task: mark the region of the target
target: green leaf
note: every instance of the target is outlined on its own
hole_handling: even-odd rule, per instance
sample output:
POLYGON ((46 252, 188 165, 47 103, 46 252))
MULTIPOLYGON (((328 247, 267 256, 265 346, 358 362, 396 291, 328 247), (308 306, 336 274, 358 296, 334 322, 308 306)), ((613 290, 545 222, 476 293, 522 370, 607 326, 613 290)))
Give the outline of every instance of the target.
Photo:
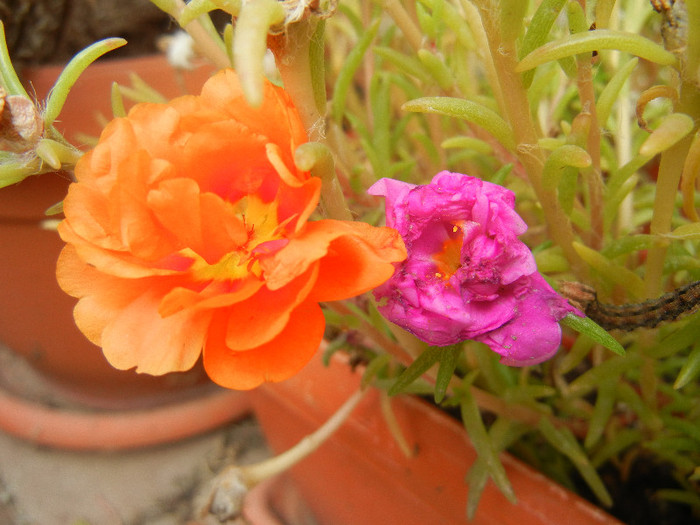
POLYGON ((458 363, 459 356, 462 350, 462 344, 456 344, 448 347, 444 347, 439 358, 439 368, 437 374, 435 388, 434 399, 437 404, 441 403, 445 396, 448 387, 458 363))
POLYGON ((487 155, 493 153, 493 148, 485 141, 473 137, 465 136, 454 136, 456 137, 451 137, 443 141, 440 146, 445 149, 460 148, 472 150, 482 155, 487 155))
POLYGON ((127 113, 124 104, 124 102, 120 87, 117 82, 113 82, 111 88, 111 102, 113 117, 116 118, 125 117, 127 113))
POLYGON ((599 252, 577 242, 573 242, 573 246, 576 251, 584 261, 612 282, 620 285, 634 297, 639 298, 643 297, 644 293, 644 284, 640 277, 630 270, 617 264, 606 257, 599 252))
POLYGON ((547 418, 541 418, 538 428, 543 437, 557 450, 571 460, 573 464, 597 498, 604 506, 608 507, 612 505, 612 499, 604 484, 585 453, 569 430, 565 428, 560 429, 556 429, 547 418))
POLYGON ((614 408, 616 387, 614 383, 601 383, 597 392, 596 401, 593 412, 589 421, 588 430, 585 438, 584 445, 585 449, 590 449, 599 442, 610 420, 614 408))
POLYGON ((675 56, 661 46, 638 34, 620 31, 603 29, 573 34, 563 39, 548 43, 530 53, 522 59, 516 67, 516 71, 522 72, 527 71, 548 62, 585 53, 602 50, 612 50, 623 51, 662 65, 674 65, 678 62, 675 56))
POLYGON ((59 76, 50 92, 46 102, 46 108, 44 114, 44 122, 46 126, 51 126, 60 113, 71 89, 79 77, 85 70, 92 63, 101 56, 110 51, 120 47, 126 44, 126 40, 119 38, 109 38, 95 43, 90 46, 79 53, 68 63, 59 76))
POLYGON ((483 128, 496 138, 505 147, 511 151, 515 150, 515 140, 512 132, 507 123, 494 111, 481 104, 472 101, 450 97, 425 97, 405 102, 401 108, 407 111, 438 114, 461 119, 471 122, 483 128))
POLYGON ((18 77, 10 58, 6 40, 3 22, 0 19, 0 86, 4 87, 8 94, 24 96, 26 98, 30 98, 27 93, 18 77))
POLYGON ((642 433, 639 429, 622 429, 611 438, 608 438, 595 453, 592 457, 592 463, 594 467, 598 468, 627 449, 643 441, 644 437, 642 433))
POLYGON ((617 70, 601 92, 596 103, 596 111, 599 123, 605 128, 612 109, 613 105, 618 98, 621 91, 625 83, 640 60, 635 56, 617 70))
POLYGON ((421 62, 414 57, 410 57, 401 52, 389 47, 375 46, 372 50, 376 55, 391 63, 403 73, 416 78, 422 82, 428 81, 429 73, 425 68, 421 62))
POLYGON ((549 154, 546 160, 543 168, 542 179, 543 185, 548 189, 553 189, 558 186, 562 176, 564 167, 572 167, 580 169, 586 168, 591 166, 592 160, 589 154, 582 148, 575 145, 568 144, 557 148, 549 154))
POLYGON ((601 384, 605 382, 610 383, 617 384, 622 376, 629 370, 641 366, 642 362, 642 358, 637 354, 632 355, 616 357, 610 359, 595 367, 590 369, 578 377, 569 384, 569 394, 573 397, 583 396, 594 390, 601 384))
POLYGON ((510 502, 515 503, 516 497, 502 463, 499 458, 497 448, 490 438, 484 425, 479 408, 470 390, 469 379, 473 380, 473 376, 468 376, 464 381, 468 385, 461 393, 460 408, 463 423, 480 460, 484 461, 486 469, 489 475, 499 489, 510 502))
POLYGON ((380 19, 376 19, 369 27, 361 33, 361 36, 357 43, 350 52, 344 62, 341 70, 339 71, 333 92, 333 96, 330 106, 330 112, 331 116, 336 123, 340 123, 345 112, 345 102, 355 73, 360 66, 364 56, 373 40, 376 36, 379 29, 380 19))
POLYGON ((389 354, 380 354, 369 362, 366 367, 361 379, 361 384, 362 388, 366 388, 379 373, 392 361, 393 357, 389 354))
POLYGON ((20 182, 30 176, 38 174, 40 171, 40 167, 37 162, 32 162, 28 163, 24 162, 4 162, 0 164, 0 189, 20 182))
POLYGON ((429 347, 417 357, 413 363, 400 374, 388 392, 391 397, 404 391, 416 380, 440 360, 444 349, 443 347, 429 347))
POLYGON ((669 234, 665 235, 675 239, 686 240, 696 240, 700 239, 700 222, 695 222, 693 223, 685 224, 678 227, 669 234))
POLYGON ((694 121, 690 116, 683 113, 672 113, 663 117, 658 126, 644 142, 639 149, 639 154, 643 156, 653 156, 670 148, 692 131, 694 127, 694 121))
POLYGON ((674 389, 681 389, 697 377, 700 372, 700 346, 697 346, 690 354, 681 369, 673 385, 674 389))
POLYGON ((498 169, 496 173, 490 178, 490 182, 495 183, 493 184, 503 185, 507 176, 509 175, 512 170, 514 165, 510 163, 505 165, 498 169))
POLYGON ((181 12, 178 22, 183 28, 198 18, 203 16, 216 9, 220 9, 236 17, 240 12, 242 3, 241 0, 189 0, 181 12))
POLYGON ((500 12, 500 25, 501 39, 505 41, 513 41, 519 36, 523 26, 523 21, 526 16, 529 4, 521 0, 500 0, 499 10, 500 12))
POLYGON ((606 348, 619 355, 625 355, 625 350, 608 332, 588 317, 579 317, 573 314, 569 314, 561 320, 560 323, 576 331, 585 335, 594 341, 600 344, 606 348))
POLYGON ((242 4, 233 38, 233 49, 234 65, 240 79, 241 87, 246 99, 251 107, 259 107, 263 101, 263 90, 264 72, 263 61, 267 48, 267 39, 269 28, 283 22, 285 18, 285 11, 281 4, 273 0, 252 0, 242 4))
POLYGON ((425 68, 430 72, 431 76, 438 84, 443 91, 449 91, 455 83, 454 79, 450 70, 445 63, 444 59, 437 56, 426 49, 420 49, 417 54, 420 61, 425 68))

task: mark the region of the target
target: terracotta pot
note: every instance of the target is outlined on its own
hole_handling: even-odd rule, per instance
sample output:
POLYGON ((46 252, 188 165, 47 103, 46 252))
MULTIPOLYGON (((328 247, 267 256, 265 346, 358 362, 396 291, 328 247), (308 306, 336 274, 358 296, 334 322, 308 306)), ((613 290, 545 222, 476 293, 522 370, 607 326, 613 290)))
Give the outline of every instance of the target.
MULTIPOLYGON (((117 370, 109 365, 99 348, 87 341, 74 324, 72 310, 76 301, 60 290, 55 279, 55 264, 63 244, 57 233, 40 227, 46 209, 64 198, 69 184, 68 176, 59 174, 44 174, 0 191, 0 278, 3 284, 0 299, 0 335, 2 366, 0 373, 0 429, 15 436, 46 446, 84 450, 112 450, 148 446, 181 439, 204 432, 249 414, 249 399, 242 393, 223 390, 210 383, 200 364, 188 372, 155 377, 117 370), (104 410, 83 410, 85 406, 104 410)), ((161 56, 96 63, 85 72, 73 88, 56 127, 76 145, 80 133, 97 137, 101 129, 97 115, 109 116, 111 83, 115 81, 128 84, 130 74, 135 73, 166 96, 171 97, 188 92, 197 93, 212 70, 208 67, 181 75, 174 72, 161 56)), ((29 89, 40 100, 45 97, 60 72, 60 67, 25 70, 23 77, 29 89)))
MULTIPOLYGON (((106 361, 99 348, 88 342, 75 326, 71 313, 76 301, 59 290, 55 277, 55 265, 62 243, 56 232, 40 229, 40 222, 46 218, 43 211, 64 198, 69 182, 65 174, 46 174, 39 177, 32 177, 17 185, 0 190, 0 279, 2 286, 0 297, 0 342, 24 358, 48 378, 87 403, 99 405, 117 403, 167 391, 177 391, 208 381, 200 366, 188 373, 153 377, 115 370, 106 361)), ((180 78, 161 57, 142 58, 103 62, 89 67, 72 90, 56 127, 73 141, 79 132, 97 136, 101 128, 96 117, 98 113, 110 117, 110 91, 113 80, 128 83, 129 74, 133 71, 167 96, 182 94, 184 86, 197 93, 211 70, 203 67, 180 78)), ((39 100, 43 99, 60 72, 60 67, 24 70, 23 77, 30 93, 36 93, 39 100)))
MULTIPOLYGON (((389 431, 379 407, 378 393, 372 390, 362 401, 347 421, 332 438, 291 470, 291 474, 309 505, 321 524, 335 525, 400 523, 413 524, 435 523, 446 524, 466 523, 467 486, 463 479, 477 456, 461 424, 428 404, 409 396, 392 399, 392 407, 401 428, 416 454, 409 458, 402 453, 389 431)), ((286 450, 323 423, 359 387, 360 375, 352 372, 348 364, 336 359, 327 370, 316 357, 298 376, 279 384, 266 385, 252 393, 254 411, 274 452, 286 450)), ((475 525, 569 525, 620 524, 616 520, 576 495, 555 484, 505 453, 502 458, 519 503, 514 507, 491 483, 484 490, 475 519, 471 523, 475 525)))

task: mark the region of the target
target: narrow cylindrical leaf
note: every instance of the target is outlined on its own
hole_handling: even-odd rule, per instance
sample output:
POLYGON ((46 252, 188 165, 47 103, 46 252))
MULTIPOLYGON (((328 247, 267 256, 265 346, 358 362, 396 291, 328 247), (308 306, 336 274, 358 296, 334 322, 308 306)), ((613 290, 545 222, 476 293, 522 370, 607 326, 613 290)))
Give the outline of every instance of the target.
MULTIPOLYGON (((543 0, 538 7, 530 23, 520 48, 520 58, 524 57, 545 43, 550 31, 560 12, 567 0, 543 0)), ((526 88, 529 87, 534 77, 534 71, 530 70, 523 74, 523 82, 526 88)))
POLYGON ((515 503, 516 499, 514 492, 503 466, 498 456, 498 452, 490 439, 483 422, 479 408, 474 398, 468 388, 462 392, 462 397, 460 405, 462 420, 466 430, 476 450, 478 455, 484 462, 491 478, 499 489, 506 497, 510 501, 515 503))
POLYGON ((610 260, 599 252, 579 243, 576 242, 572 245, 580 257, 593 268, 597 270, 607 277, 610 281, 622 286, 636 299, 641 299, 644 295, 644 285, 642 279, 636 274, 630 270, 610 260))
POLYGON ((420 49, 417 54, 420 61, 426 68, 443 91, 449 91, 454 84, 454 79, 451 72, 445 63, 445 61, 429 51, 425 49, 420 49))
POLYGON ((441 356, 443 348, 439 347, 430 347, 419 355, 411 365, 403 371, 389 390, 389 395, 395 395, 400 393, 406 389, 417 379, 434 365, 437 363, 441 356))
POLYGON ((605 127, 612 110, 613 105, 618 98, 620 92, 626 81, 638 63, 639 59, 635 56, 617 70, 605 86, 600 94, 596 103, 596 111, 599 123, 605 127))
POLYGON ((114 118, 125 117, 126 115, 126 110, 124 104, 123 98, 119 84, 117 82, 113 82, 111 88, 111 103, 113 116, 114 118))
POLYGON ((442 142, 440 146, 445 149, 458 148, 466 149, 475 151, 478 153, 486 155, 493 152, 493 148, 485 141, 472 137, 461 136, 457 137, 452 137, 442 142))
POLYGON ((233 41, 233 50, 234 64, 241 82, 241 86, 248 102, 252 107, 257 107, 262 103, 264 74, 263 61, 267 48, 267 35, 271 26, 281 24, 284 20, 285 14, 283 6, 275 0, 251 0, 242 6, 236 25, 233 41))
POLYGON ((571 396, 580 396, 585 395, 602 383, 607 382, 615 384, 619 383, 620 378, 626 371, 637 368, 641 365, 642 359, 638 354, 631 354, 623 356, 616 356, 593 368, 584 373, 569 384, 571 396))
POLYGON ((587 456, 571 433, 565 429, 556 429, 547 418, 542 418, 538 427, 541 433, 552 446, 571 460, 575 467, 581 475, 602 505, 608 507, 612 505, 612 499, 603 482, 587 456))
POLYGON ((515 141, 512 131, 504 120, 495 112, 487 107, 472 101, 449 97, 424 97, 406 102, 402 107, 406 111, 440 114, 469 121, 483 128, 495 137, 503 146, 512 151, 515 149, 515 141))
POLYGON ((46 126, 50 126, 53 123, 60 113, 66 100, 70 90, 84 70, 98 58, 108 52, 126 44, 126 40, 119 38, 110 38, 95 43, 90 46, 79 53, 68 63, 59 76, 50 93, 46 102, 46 108, 44 114, 44 121, 46 126))
POLYGON ((335 122, 340 123, 345 111, 345 102, 352 83, 353 76, 359 67, 365 54, 376 35, 379 29, 380 19, 376 19, 361 35, 357 43, 348 55, 344 62, 341 70, 339 71, 333 91, 330 114, 335 122))
POLYGON ((551 152, 544 164, 542 177, 542 181, 546 188, 553 189, 557 187, 561 178, 563 168, 568 166, 581 169, 591 166, 592 160, 589 154, 583 149, 574 145, 567 144, 558 148, 551 152))
POLYGON ((451 380, 452 380, 458 361, 459 356, 462 350, 462 344, 458 344, 448 347, 444 347, 439 359, 439 367, 436 379, 434 396, 435 402, 439 404, 444 398, 451 380))
POLYGON ((643 156, 652 156, 668 149, 691 132, 694 126, 694 121, 690 116, 683 113, 673 113, 664 117, 658 126, 644 142, 639 149, 639 154, 643 156))
POLYGON ((591 339, 619 355, 625 354, 624 348, 606 331, 589 318, 582 318, 572 314, 569 314, 560 321, 562 324, 587 336, 591 339))
POLYGON ((676 57, 661 46, 638 34, 611 30, 597 30, 573 34, 563 39, 548 43, 532 52, 523 58, 516 67, 516 71, 523 72, 534 68, 544 63, 563 58, 600 50, 614 50, 623 51, 662 65, 673 65, 677 63, 676 57))
POLYGON ((681 389, 696 378, 700 372, 700 346, 697 346, 690 354, 681 368, 673 385, 674 389, 681 389))
POLYGON ((379 46, 375 46, 372 50, 376 55, 389 62, 400 70, 401 72, 416 78, 424 82, 429 78, 429 73, 420 61, 413 56, 407 56, 406 54, 389 47, 379 46))
POLYGON ((594 410, 589 421, 588 430, 584 443, 584 448, 589 449, 598 443, 603 434, 612 414, 615 402, 615 395, 616 389, 614 384, 608 383, 601 383, 598 388, 594 410))
POLYGON ((0 19, 0 85, 11 95, 18 95, 30 98, 22 85, 12 64, 7 45, 3 23, 0 19))

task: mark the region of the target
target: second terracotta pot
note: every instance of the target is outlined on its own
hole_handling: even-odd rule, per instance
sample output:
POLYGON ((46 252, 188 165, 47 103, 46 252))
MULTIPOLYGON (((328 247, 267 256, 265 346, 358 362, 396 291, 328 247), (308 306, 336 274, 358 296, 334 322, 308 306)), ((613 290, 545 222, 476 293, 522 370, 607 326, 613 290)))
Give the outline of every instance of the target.
MULTIPOLYGON (((321 524, 338 525, 401 523, 408 524, 438 523, 449 524, 466 523, 467 486, 465 476, 477 456, 461 424, 436 408, 413 397, 392 398, 392 407, 401 428, 415 454, 409 458, 400 450, 389 430, 379 407, 379 394, 374 391, 369 393, 338 432, 318 450, 293 468, 291 474, 321 524)), ((360 375, 353 372, 346 363, 336 358, 329 368, 324 368, 318 355, 300 374, 280 384, 266 385, 252 393, 254 410, 275 453, 284 451, 317 428, 359 387, 360 375)), ((518 500, 517 506, 512 504, 490 483, 484 491, 473 525, 619 525, 618 521, 574 494, 555 484, 511 456, 504 453, 502 459, 518 500)))

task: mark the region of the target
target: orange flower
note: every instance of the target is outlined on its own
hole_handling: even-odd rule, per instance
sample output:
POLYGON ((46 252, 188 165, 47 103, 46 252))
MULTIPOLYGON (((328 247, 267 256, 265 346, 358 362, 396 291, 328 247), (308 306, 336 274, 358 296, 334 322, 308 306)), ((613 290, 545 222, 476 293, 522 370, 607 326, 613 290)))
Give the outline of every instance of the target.
POLYGON ((76 168, 77 183, 71 185, 64 203, 65 218, 58 230, 66 245, 58 261, 57 276, 62 289, 79 300, 74 313, 77 326, 102 350, 113 367, 157 375, 191 368, 202 352, 205 369, 214 381, 229 388, 251 389, 266 381, 277 382, 292 376, 310 360, 322 339, 325 323, 319 302, 353 297, 375 287, 391 277, 395 263, 406 258, 403 244, 396 230, 359 223, 328 220, 308 221, 319 200, 320 181, 293 166, 294 149, 307 139, 298 116, 285 91, 267 83, 262 107, 253 110, 244 101, 236 74, 231 70, 220 72, 204 85, 201 95, 181 97, 166 104, 137 104, 126 117, 108 124, 96 148, 81 159, 76 168))

